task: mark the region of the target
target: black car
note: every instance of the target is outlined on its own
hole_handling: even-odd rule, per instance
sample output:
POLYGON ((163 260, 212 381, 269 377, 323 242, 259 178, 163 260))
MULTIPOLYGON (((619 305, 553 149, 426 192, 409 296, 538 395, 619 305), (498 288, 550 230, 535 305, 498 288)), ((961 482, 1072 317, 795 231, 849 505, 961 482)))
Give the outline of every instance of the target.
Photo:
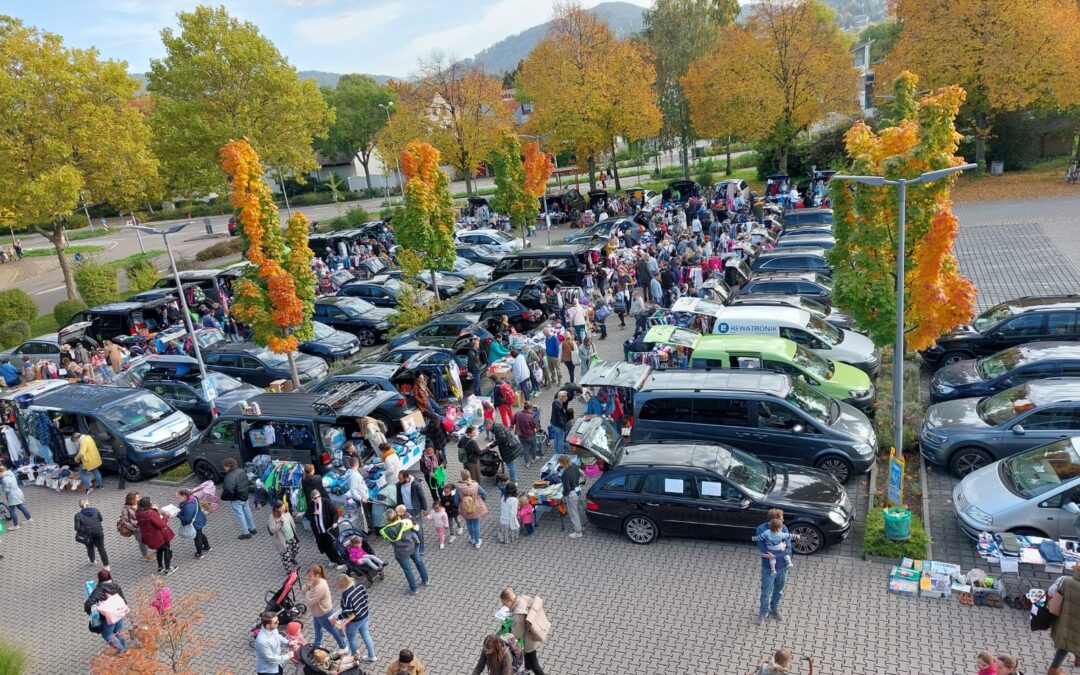
MULTIPOLYGON (((432 284, 431 274, 431 270, 422 270, 416 280, 420 284, 429 290, 434 291, 437 286, 439 297, 443 299, 459 295, 464 291, 465 283, 463 279, 435 271, 435 285, 432 284)), ((391 270, 386 273, 392 279, 396 279, 400 280, 403 276, 402 270, 391 270)))
POLYGON ((757 294, 782 295, 795 295, 807 298, 827 307, 832 307, 832 284, 830 278, 814 273, 797 273, 784 273, 754 274, 739 290, 738 296, 745 296, 757 294))
POLYGON ((528 307, 509 294, 484 291, 472 293, 461 300, 451 311, 465 313, 479 313, 481 322, 491 326, 501 322, 504 316, 513 328, 519 332, 530 332, 544 322, 544 316, 542 311, 528 307))
POLYGON ((333 328, 317 321, 313 321, 314 339, 300 343, 299 348, 301 352, 322 358, 329 362, 348 358, 359 352, 360 346, 358 338, 351 334, 333 328))
POLYGON ((477 288, 473 293, 488 292, 504 292, 515 296, 530 282, 537 277, 537 273, 533 272, 517 272, 502 277, 477 288))
POLYGON ((464 339, 467 347, 467 339, 472 336, 480 337, 487 344, 493 336, 480 320, 480 315, 476 313, 452 313, 436 317, 422 326, 397 334, 388 341, 388 348, 393 349, 410 342, 415 342, 422 346, 434 346, 454 349, 456 354, 460 340, 464 339))
POLYGON ((497 266, 499 262, 506 254, 502 252, 496 251, 485 245, 479 244, 477 245, 458 246, 456 249, 456 255, 474 263, 479 263, 493 267, 497 266))
POLYGON ((833 224, 833 210, 828 208, 803 208, 784 211, 783 218, 784 232, 800 231, 805 227, 813 226, 818 227, 826 226, 830 228, 833 224))
POLYGON ((347 371, 329 377, 310 388, 311 393, 320 393, 328 391, 344 382, 364 382, 383 390, 397 393, 411 390, 418 374, 424 373, 430 379, 443 377, 449 362, 456 363, 452 355, 448 355, 444 350, 423 349, 400 363, 365 361, 356 364, 347 371))
MULTIPOLYGON (((250 343, 231 343, 204 355, 204 361, 208 369, 221 372, 253 385, 264 388, 278 380, 291 381, 291 372, 287 357, 273 352, 269 349, 250 343)), ((300 353, 293 355, 301 386, 305 386, 326 376, 328 372, 328 367, 325 361, 318 357, 300 353)))
POLYGON ((998 304, 977 316, 971 324, 939 337, 933 346, 921 353, 923 359, 933 365, 949 365, 963 360, 992 354, 1012 346, 1039 341, 1080 341, 1080 295, 1064 295, 1062 296, 1025 297, 998 304))
POLYGON ((446 365, 451 361, 457 362, 459 375, 464 385, 471 383, 472 377, 467 368, 467 356, 468 342, 462 339, 460 352, 452 348, 429 346, 423 346, 415 342, 410 342, 391 349, 373 354, 363 359, 360 363, 401 364, 419 354, 423 353, 427 362, 446 365))
POLYGON ((750 541, 770 509, 782 508, 787 529, 798 537, 791 546, 796 553, 811 554, 844 540, 850 532, 854 514, 845 490, 830 474, 813 468, 769 462, 722 444, 674 442, 626 444, 610 460, 611 468, 603 473, 586 493, 586 511, 589 522, 599 528, 623 533, 635 544, 650 544, 661 535, 750 541))
POLYGON ((385 308, 379 308, 361 299, 343 296, 321 297, 315 301, 313 318, 336 329, 355 334, 363 347, 373 346, 377 341, 384 340, 389 329, 389 317, 393 310, 385 308))
POLYGON ((155 333, 168 326, 167 307, 174 299, 170 294, 165 297, 145 302, 115 302, 89 308, 73 315, 66 326, 89 321, 91 325, 84 334, 100 343, 107 339, 113 339, 117 337, 137 335, 144 330, 151 333, 155 333))
POLYGON ((825 275, 831 276, 832 270, 825 256, 826 250, 815 247, 791 247, 789 248, 775 248, 756 257, 750 265, 751 272, 814 272, 825 275))
MULTIPOLYGON (((401 297, 405 293, 404 283, 399 279, 390 277, 386 275, 378 275, 367 280, 356 280, 342 286, 337 294, 342 296, 357 297, 378 307, 397 307, 401 297)), ((418 289, 420 303, 426 303, 434 300, 434 293, 425 289, 418 289)))
POLYGON ((929 390, 931 402, 937 402, 955 399, 987 396, 1032 380, 1056 377, 1080 377, 1080 344, 1072 342, 1037 342, 1009 348, 990 356, 978 359, 962 360, 941 368, 932 376, 929 390))
POLYGON ((818 248, 828 250, 835 247, 835 241, 834 236, 814 233, 806 234, 800 234, 783 235, 774 245, 774 249, 802 247, 818 248))

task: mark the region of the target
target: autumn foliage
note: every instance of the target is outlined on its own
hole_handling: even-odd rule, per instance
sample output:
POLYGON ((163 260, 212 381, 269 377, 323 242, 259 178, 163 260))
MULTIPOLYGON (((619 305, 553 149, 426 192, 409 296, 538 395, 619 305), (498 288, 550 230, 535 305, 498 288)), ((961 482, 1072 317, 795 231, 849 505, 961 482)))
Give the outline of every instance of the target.
POLYGON ((550 155, 541 151, 538 142, 533 141, 526 144, 524 154, 525 190, 535 198, 541 198, 547 190, 547 183, 553 171, 553 161, 550 155))
MULTIPOLYGON (((898 198, 896 186, 874 187, 834 181, 831 186, 836 244, 828 256, 834 270, 834 301, 851 313, 877 345, 893 344, 896 316, 896 250, 898 219, 898 198)), ((972 318, 976 290, 972 282, 961 274, 953 250, 958 228, 949 197, 954 175, 930 183, 910 185, 907 189, 905 260, 905 338, 907 349, 921 350, 930 346, 937 337, 972 318)), ((923 173, 964 163, 955 153, 961 137, 953 124, 966 92, 958 86, 940 88, 916 101, 916 75, 904 72, 897 81, 895 107, 903 116, 896 125, 875 132, 858 120, 845 136, 851 174, 884 176, 889 179, 914 178, 923 173)))
POLYGON ((441 153, 434 146, 416 141, 410 142, 400 156, 400 165, 406 180, 404 188, 405 206, 400 222, 395 221, 395 236, 400 245, 422 255, 429 269, 449 269, 455 257, 455 251, 453 237, 455 218, 449 186, 449 178, 440 168, 441 153))
POLYGON ((526 168, 521 155, 521 145, 515 135, 507 133, 490 155, 496 189, 492 204, 497 212, 506 213, 514 226, 523 228, 535 222, 539 210, 538 199, 527 190, 526 168))

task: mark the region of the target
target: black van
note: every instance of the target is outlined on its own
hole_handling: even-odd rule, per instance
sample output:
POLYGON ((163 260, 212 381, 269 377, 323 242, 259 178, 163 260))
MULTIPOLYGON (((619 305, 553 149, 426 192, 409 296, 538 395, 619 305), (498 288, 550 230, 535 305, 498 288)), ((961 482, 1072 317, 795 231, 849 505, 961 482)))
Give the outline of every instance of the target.
POLYGON ((99 342, 108 339, 139 334, 143 329, 151 333, 157 332, 166 326, 166 306, 177 299, 170 295, 159 299, 140 302, 115 302, 90 308, 77 313, 68 321, 67 326, 82 322, 91 322, 91 326, 85 333, 99 342))
MULTIPOLYGON (((232 283, 242 275, 244 266, 236 265, 223 269, 207 269, 179 271, 179 277, 186 291, 192 284, 200 289, 207 303, 217 303, 222 304, 222 289, 228 294, 232 293, 232 283)), ((175 291, 176 284, 174 275, 166 275, 155 284, 154 288, 175 291)))
POLYGON ((492 281, 516 272, 532 272, 549 274, 559 278, 564 285, 573 286, 581 286, 588 267, 587 261, 590 256, 599 262, 601 245, 557 245, 539 249, 531 248, 508 254, 502 259, 492 272, 492 281))

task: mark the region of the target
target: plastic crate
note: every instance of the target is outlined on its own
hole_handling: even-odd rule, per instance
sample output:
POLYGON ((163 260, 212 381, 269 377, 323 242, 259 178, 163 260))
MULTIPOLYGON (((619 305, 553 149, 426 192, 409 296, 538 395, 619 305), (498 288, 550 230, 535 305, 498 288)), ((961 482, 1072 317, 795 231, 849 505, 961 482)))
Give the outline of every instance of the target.
POLYGON ((999 578, 995 582, 993 587, 989 588, 972 587, 971 592, 975 606, 993 607, 998 608, 1004 605, 1003 601, 1005 592, 1003 581, 999 578))

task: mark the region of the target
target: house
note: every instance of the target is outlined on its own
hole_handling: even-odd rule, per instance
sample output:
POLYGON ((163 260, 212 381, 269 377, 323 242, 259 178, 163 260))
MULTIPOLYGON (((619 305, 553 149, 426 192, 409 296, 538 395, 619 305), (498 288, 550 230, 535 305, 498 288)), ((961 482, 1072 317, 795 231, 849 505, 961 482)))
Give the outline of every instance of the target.
POLYGON ((871 59, 871 46, 873 39, 852 48, 853 63, 858 73, 857 96, 864 114, 868 115, 874 113, 874 84, 875 76, 871 59))

